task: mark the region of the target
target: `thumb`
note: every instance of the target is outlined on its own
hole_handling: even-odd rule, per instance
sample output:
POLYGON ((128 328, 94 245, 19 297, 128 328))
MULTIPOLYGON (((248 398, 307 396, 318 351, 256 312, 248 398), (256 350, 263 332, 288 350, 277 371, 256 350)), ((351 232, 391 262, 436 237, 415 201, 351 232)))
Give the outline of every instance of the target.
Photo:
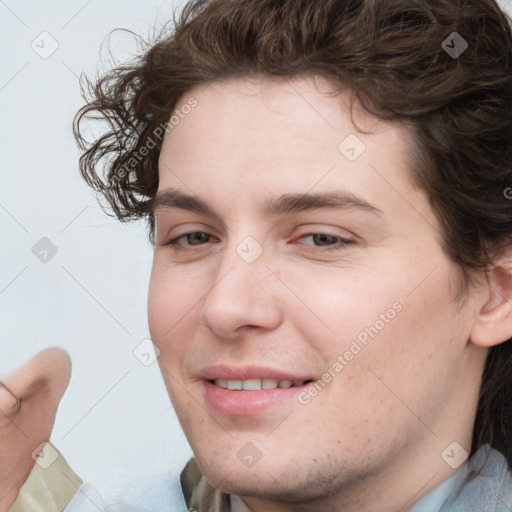
POLYGON ((7 378, 0 387, 0 512, 4 511, 13 503, 31 471, 37 457, 32 454, 40 445, 50 439, 58 406, 70 380, 71 372, 71 362, 67 353, 58 348, 49 348, 39 353, 7 378))
MULTIPOLYGON (((59 402, 69 383, 71 374, 71 360, 68 354, 64 350, 54 347, 43 350, 40 352, 7 378, 3 380, 4 387, 10 391, 10 395, 15 397, 22 402, 29 406, 34 396, 43 391, 45 394, 45 398, 59 402)), ((3 400, 6 398, 4 393, 3 400)))

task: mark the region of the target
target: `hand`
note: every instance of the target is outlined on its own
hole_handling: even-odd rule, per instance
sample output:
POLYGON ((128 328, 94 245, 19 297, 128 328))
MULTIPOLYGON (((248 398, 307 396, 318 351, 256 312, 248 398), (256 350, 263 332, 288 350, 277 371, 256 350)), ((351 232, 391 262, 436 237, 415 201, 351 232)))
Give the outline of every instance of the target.
POLYGON ((0 385, 0 512, 6 512, 15 500, 22 486, 27 479, 35 463, 32 452, 50 438, 58 406, 69 383, 71 372, 71 361, 66 352, 57 348, 50 348, 39 353, 9 377, 2 381, 12 393, 0 385), (21 409, 15 398, 21 399, 21 409))

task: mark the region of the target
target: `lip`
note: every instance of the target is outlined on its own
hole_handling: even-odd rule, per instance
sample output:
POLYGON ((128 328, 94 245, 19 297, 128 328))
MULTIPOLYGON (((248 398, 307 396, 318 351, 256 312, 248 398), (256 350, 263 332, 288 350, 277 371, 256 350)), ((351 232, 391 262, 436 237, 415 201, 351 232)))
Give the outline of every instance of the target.
POLYGON ((288 388, 277 388, 269 390, 242 391, 238 390, 228 390, 213 384, 213 379, 238 380, 261 379, 265 378, 278 380, 303 381, 315 380, 310 376, 296 375, 276 369, 258 366, 234 367, 223 365, 215 365, 204 368, 200 373, 202 389, 207 406, 216 413, 225 416, 249 417, 271 411, 286 402, 292 400, 296 401, 297 394, 311 384, 309 383, 288 388))
POLYGON ((298 381, 314 380, 314 377, 310 375, 303 375, 293 374, 281 370, 260 366, 251 366, 237 367, 225 365, 213 365, 204 368, 199 374, 199 377, 208 381, 216 379, 233 380, 265 379, 275 379, 281 381, 283 380, 298 381))
POLYGON ((299 386, 287 388, 277 388, 270 390, 242 391, 234 391, 225 389, 218 386, 208 380, 203 380, 201 383, 203 387, 204 396, 207 404, 214 412, 223 416, 235 416, 244 417, 253 416, 267 412, 291 400, 297 400, 297 394, 310 385, 310 383, 299 386))

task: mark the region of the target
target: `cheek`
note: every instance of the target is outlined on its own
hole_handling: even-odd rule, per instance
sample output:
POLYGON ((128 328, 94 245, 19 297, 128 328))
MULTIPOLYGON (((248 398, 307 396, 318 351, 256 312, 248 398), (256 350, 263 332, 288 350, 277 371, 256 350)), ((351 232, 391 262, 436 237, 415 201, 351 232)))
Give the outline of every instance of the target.
POLYGON ((286 317, 298 330, 300 334, 305 336, 312 347, 327 356, 329 360, 349 349, 353 340, 359 341, 362 347, 376 337, 380 337, 401 314, 403 295, 398 281, 387 274, 378 276, 373 272, 349 268, 323 267, 317 266, 307 271, 282 270, 282 278, 296 295, 287 299, 286 317))
MULTIPOLYGON (((367 353, 369 361, 370 377, 375 385, 375 393, 393 406, 405 424, 407 417, 414 423, 419 417, 424 424, 434 428, 440 418, 444 405, 452 393, 458 388, 460 376, 460 362, 462 350, 467 340, 466 330, 468 323, 463 314, 458 317, 454 303, 454 296, 450 296, 443 284, 450 276, 440 270, 439 275, 413 292, 405 295, 402 300, 403 310, 372 343, 367 353)), ((417 421, 416 427, 423 428, 417 421)))
POLYGON ((161 359, 166 361, 169 355, 173 356, 169 363, 180 360, 187 346, 184 338, 185 332, 191 329, 199 307, 198 300, 204 293, 205 284, 203 279, 188 275, 187 271, 182 271, 175 268, 168 268, 156 261, 153 266, 150 282, 148 297, 148 321, 152 339, 161 352, 161 359))
POLYGON ((155 250, 148 294, 148 303, 150 318, 154 325, 165 324, 168 328, 185 316, 204 292, 208 278, 202 267, 173 264, 169 261, 165 248, 155 250))
MULTIPOLYGON (((307 340, 312 351, 321 355, 325 380, 329 380, 328 388, 331 399, 340 401, 357 417, 377 418, 376 411, 389 413, 394 408, 400 417, 410 417, 410 412, 400 401, 426 409, 429 415, 433 404, 443 402, 437 399, 452 383, 455 374, 449 371, 448 361, 456 359, 458 347, 464 341, 463 320, 454 321, 455 314, 454 293, 446 290, 446 282, 451 279, 452 269, 448 263, 441 260, 435 272, 422 282, 431 269, 426 264, 423 269, 402 267, 401 273, 383 272, 355 272, 348 269, 321 269, 306 278, 303 273, 283 273, 283 278, 302 300, 288 317, 307 340), (339 278, 333 278, 337 271, 339 278)), ((396 262, 388 265, 389 270, 398 266, 396 262)))
POLYGON ((194 425, 198 422, 198 410, 192 410, 194 403, 183 389, 183 374, 184 362, 193 348, 191 343, 194 326, 198 324, 196 317, 198 294, 198 280, 189 280, 186 275, 175 270, 154 265, 151 276, 148 297, 148 321, 152 341, 159 348, 160 354, 157 360, 170 398, 174 406, 181 423, 187 430, 190 419, 194 417, 194 425))

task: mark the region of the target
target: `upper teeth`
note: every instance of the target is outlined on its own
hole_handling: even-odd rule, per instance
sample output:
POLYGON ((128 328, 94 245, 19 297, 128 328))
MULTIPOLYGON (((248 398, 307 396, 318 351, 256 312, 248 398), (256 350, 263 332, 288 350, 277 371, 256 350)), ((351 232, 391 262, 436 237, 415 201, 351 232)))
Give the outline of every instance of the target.
POLYGON ((214 382, 217 386, 230 390, 256 390, 282 388, 289 388, 293 386, 300 386, 304 384, 304 381, 297 381, 283 380, 279 381, 275 379, 261 379, 237 380, 233 380, 215 379, 214 382))

